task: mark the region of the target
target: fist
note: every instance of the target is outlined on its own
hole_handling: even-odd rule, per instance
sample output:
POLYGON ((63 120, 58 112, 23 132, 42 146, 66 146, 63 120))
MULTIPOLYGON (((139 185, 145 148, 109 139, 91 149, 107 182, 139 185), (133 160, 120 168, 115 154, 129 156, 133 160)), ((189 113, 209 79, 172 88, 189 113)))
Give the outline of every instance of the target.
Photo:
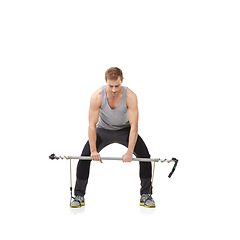
POLYGON ((133 154, 129 153, 127 153, 122 156, 123 160, 123 162, 131 162, 133 158, 133 154))
POLYGON ((99 162, 103 163, 101 159, 100 154, 97 152, 95 151, 91 153, 91 157, 93 161, 101 161, 99 162))

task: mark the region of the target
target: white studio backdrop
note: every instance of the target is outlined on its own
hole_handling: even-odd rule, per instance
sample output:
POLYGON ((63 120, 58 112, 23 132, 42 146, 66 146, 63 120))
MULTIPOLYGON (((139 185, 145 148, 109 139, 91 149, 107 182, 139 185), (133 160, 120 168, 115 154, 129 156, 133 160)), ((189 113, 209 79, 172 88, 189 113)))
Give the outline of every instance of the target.
MULTIPOLYGON (((239 173, 239 142, 240 130, 239 101, 239 70, 240 60, 239 5, 238 1, 108 1, 0 1, 0 47, 1 155, 1 219, 3 223, 1 234, 6 240, 21 237, 29 239, 80 237, 87 239, 129 239, 133 237, 137 239, 209 239, 218 238, 239 239, 239 173), (92 163, 86 198, 86 207, 79 209, 69 209, 69 161, 49 161, 48 156, 53 153, 61 155, 80 155, 83 147, 87 140, 89 99, 94 91, 105 84, 104 73, 112 65, 122 69, 124 77, 123 85, 127 86, 137 94, 139 109, 139 133, 147 145, 152 157, 170 158, 175 157, 179 159, 179 164, 171 179, 167 177, 174 164, 156 163, 153 193, 157 209, 146 209, 139 206, 139 192, 138 163, 125 164, 117 162, 92 163)), ((126 151, 125 147, 114 144, 101 151, 102 156, 121 157, 126 151)), ((74 177, 77 161, 73 161, 72 169, 74 177)))

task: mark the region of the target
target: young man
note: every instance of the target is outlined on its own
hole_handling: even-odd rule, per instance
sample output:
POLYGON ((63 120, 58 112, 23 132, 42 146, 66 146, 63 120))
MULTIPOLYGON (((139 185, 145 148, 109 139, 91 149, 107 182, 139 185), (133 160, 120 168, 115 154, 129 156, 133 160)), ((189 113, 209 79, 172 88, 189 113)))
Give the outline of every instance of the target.
MULTIPOLYGON (((88 132, 89 140, 86 144, 82 152, 82 156, 91 156, 92 160, 102 162, 99 152, 108 145, 112 143, 118 143, 127 147, 127 153, 123 155, 123 162, 131 162, 134 154, 140 158, 150 158, 148 150, 143 140, 138 134, 138 111, 137 98, 136 94, 126 87, 121 85, 123 81, 123 76, 122 72, 119 68, 113 67, 106 71, 105 76, 107 85, 106 85, 94 92, 91 97, 89 113, 89 125, 88 132)), ((85 205, 84 197, 89 175, 90 165, 91 161, 79 160, 77 168, 77 178, 75 188, 75 197, 71 203, 71 207, 80 207, 85 205)), ((140 166, 140 176, 141 184, 140 195, 141 193, 140 205, 147 207, 155 207, 155 203, 151 196, 152 192, 151 182, 152 170, 151 162, 139 162, 140 166)))

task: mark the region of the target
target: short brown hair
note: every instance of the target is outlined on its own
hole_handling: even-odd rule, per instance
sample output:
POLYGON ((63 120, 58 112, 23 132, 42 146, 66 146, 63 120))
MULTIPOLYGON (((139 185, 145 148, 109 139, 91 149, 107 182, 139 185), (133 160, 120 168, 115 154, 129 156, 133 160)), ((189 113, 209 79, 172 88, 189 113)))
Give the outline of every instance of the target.
POLYGON ((105 79, 108 80, 106 79, 113 80, 117 80, 120 75, 121 80, 123 80, 123 75, 121 69, 120 69, 116 67, 112 67, 108 69, 105 73, 105 79))

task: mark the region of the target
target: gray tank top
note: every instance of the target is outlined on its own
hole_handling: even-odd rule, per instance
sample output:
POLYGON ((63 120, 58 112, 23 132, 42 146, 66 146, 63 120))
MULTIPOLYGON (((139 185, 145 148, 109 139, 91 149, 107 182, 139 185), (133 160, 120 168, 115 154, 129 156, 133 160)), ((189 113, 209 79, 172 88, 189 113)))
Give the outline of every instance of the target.
POLYGON ((127 91, 127 87, 123 86, 123 90, 121 99, 119 104, 116 109, 111 109, 108 103, 106 91, 107 85, 106 85, 102 87, 102 103, 99 114, 99 119, 97 124, 96 127, 101 128, 103 128, 109 130, 119 130, 128 127, 130 127, 128 116, 128 110, 126 104, 127 91))

